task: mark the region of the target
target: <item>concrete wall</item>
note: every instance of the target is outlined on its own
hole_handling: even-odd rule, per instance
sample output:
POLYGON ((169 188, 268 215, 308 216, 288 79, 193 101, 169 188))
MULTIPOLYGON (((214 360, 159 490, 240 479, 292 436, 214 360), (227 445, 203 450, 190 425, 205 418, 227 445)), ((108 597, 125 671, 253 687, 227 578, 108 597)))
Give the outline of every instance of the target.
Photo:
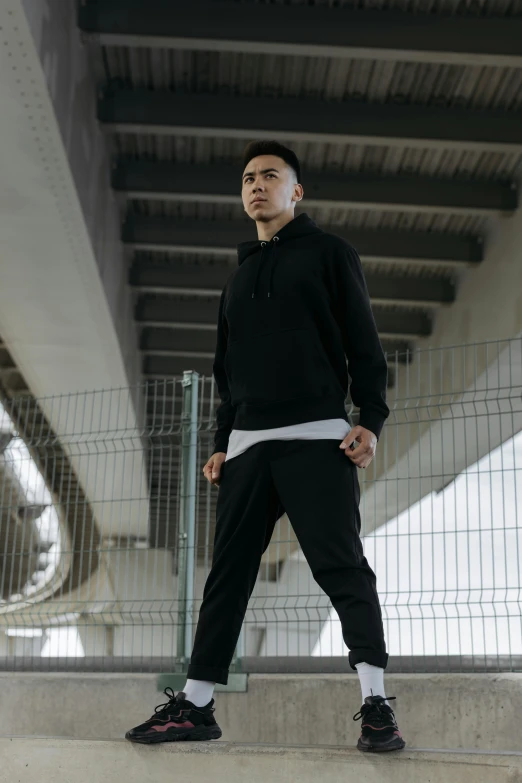
MULTIPOLYGON (((154 714, 154 707, 167 701, 166 695, 156 689, 157 674, 101 674, 0 672, 0 735, 27 735, 115 739, 123 737, 126 731, 154 714)), ((391 703, 408 748, 447 748, 489 751, 512 751, 521 749, 517 717, 522 707, 522 674, 390 674, 385 676, 386 696, 397 696, 391 703)), ((351 719, 361 706, 361 692, 357 674, 272 675, 250 674, 247 693, 216 692, 216 718, 223 731, 223 739, 231 742, 354 746, 360 733, 360 722, 351 719)))

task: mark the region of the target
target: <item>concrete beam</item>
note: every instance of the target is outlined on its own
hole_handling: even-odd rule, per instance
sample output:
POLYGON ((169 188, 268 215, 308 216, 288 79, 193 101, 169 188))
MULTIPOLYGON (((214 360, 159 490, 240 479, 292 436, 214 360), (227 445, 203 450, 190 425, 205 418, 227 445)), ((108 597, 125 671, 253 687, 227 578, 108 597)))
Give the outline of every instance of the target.
MULTIPOLYGON (((433 280, 422 278, 400 278, 394 277, 390 280, 385 276, 373 275, 366 275, 372 304, 405 305, 416 307, 433 307, 454 301, 454 290, 450 282, 445 280, 433 280)), ((141 294, 150 294, 176 296, 189 296, 214 297, 218 300, 221 293, 220 289, 196 288, 188 288, 177 286, 154 286, 144 285, 134 287, 141 294)))
MULTIPOLYGON (((194 322, 215 323, 218 313, 218 301, 214 302, 181 300, 169 297, 142 297, 138 303, 136 310, 136 319, 161 326, 173 321, 182 321, 189 325, 194 322)), ((407 338, 430 335, 430 317, 422 311, 391 310, 375 307, 373 311, 379 331, 398 336, 406 335, 407 338)))
MULTIPOLYGON (((160 381, 166 379, 181 378, 185 370, 190 369, 210 380, 213 373, 213 356, 204 356, 192 354, 185 352, 165 352, 161 354, 151 353, 145 354, 143 364, 145 377, 150 380, 156 379, 160 381)), ((167 420, 174 426, 178 426, 175 419, 163 412, 163 404, 158 414, 163 426, 167 420)), ((391 366, 388 373, 388 388, 394 388, 395 367, 391 366)), ((158 417, 153 411, 152 418, 157 421, 158 417)), ((150 425, 151 416, 149 415, 146 426, 150 425)), ((407 360, 401 360, 401 363, 405 364, 407 360)), ((208 396, 204 403, 209 403, 208 396)), ((358 413, 353 414, 357 417, 358 413)))
MULTIPOLYGON (((2 98, 2 120, 0 124, 0 146, 2 150, 2 197, 0 207, 0 233, 2 241, 0 300, 0 333, 16 367, 8 371, 8 397, 28 387, 40 403, 39 409, 70 460, 73 472, 96 515, 96 524, 106 533, 116 524, 113 501, 117 498, 126 532, 147 534, 147 488, 144 454, 137 445, 131 465, 126 454, 115 452, 112 439, 101 454, 107 433, 124 430, 130 435, 139 430, 137 401, 126 389, 139 375, 139 359, 123 255, 118 238, 119 216, 113 191, 104 184, 108 163, 105 141, 94 118, 96 88, 90 78, 88 58, 77 41, 74 7, 46 0, 8 0, 1 4, 0 91, 2 98), (123 388, 117 404, 108 410, 102 394, 80 396, 85 390, 123 388), (93 438, 80 453, 74 438, 87 427, 93 438), (109 493, 107 482, 109 475, 113 482, 109 493)), ((35 448, 41 445, 41 429, 28 429, 35 448)))
MULTIPOLYGON (((483 255, 483 243, 480 237, 431 232, 411 232, 383 229, 378 230, 353 228, 342 226, 321 226, 325 231, 333 233, 349 242, 356 247, 363 260, 371 261, 444 262, 459 265, 480 262, 483 255)), ((228 255, 237 255, 237 242, 254 238, 251 221, 235 220, 219 221, 192 219, 181 220, 152 216, 129 215, 122 227, 122 240, 132 248, 150 251, 177 250, 181 252, 208 253, 228 255)))
POLYGON ((435 314, 432 333, 427 340, 422 338, 417 342, 413 372, 397 371, 395 385, 389 401, 394 414, 384 427, 375 461, 363 484, 363 529, 366 534, 393 518, 431 492, 438 492, 468 467, 519 432, 522 426, 520 391, 522 387, 522 294, 519 282, 522 263, 522 214, 520 210, 513 217, 494 226, 488 238, 487 252, 483 263, 471 274, 465 271, 460 280, 458 298, 451 308, 435 314), (425 401, 415 415, 408 409, 408 401, 425 401), (407 481, 408 493, 402 491, 407 481))
MULTIPOLYGON (((307 171, 302 172, 307 207, 393 211, 398 210, 411 212, 486 215, 513 211, 518 207, 518 197, 516 183, 509 181, 496 182, 466 178, 446 178, 423 176, 387 175, 369 172, 307 171)), ((241 204, 239 168, 235 172, 230 164, 199 164, 176 162, 121 159, 112 171, 112 185, 115 190, 123 193, 130 199, 139 199, 224 204, 241 204)))
MULTIPOLYGON (((191 369, 207 377, 212 377, 213 359, 213 354, 203 356, 186 352, 178 352, 158 354, 157 352, 151 353, 147 352, 144 356, 143 363, 143 373, 146 378, 171 378, 175 376, 182 377, 184 370, 191 369)), ((391 369, 390 371, 389 380, 391 384, 391 369)))
POLYGON ((105 614, 102 622, 96 612, 82 614, 78 624, 78 630, 86 656, 124 656, 144 658, 157 654, 174 657, 176 650, 176 634, 178 618, 178 590, 177 579, 173 573, 173 552, 167 549, 147 548, 133 548, 120 541, 113 546, 106 544, 106 564, 111 574, 113 593, 106 601, 103 607, 105 614))
POLYGON ((290 5, 222 2, 216 4, 208 0, 195 0, 181 9, 179 4, 145 0, 122 3, 117 0, 105 0, 100 4, 89 0, 79 8, 79 25, 89 39, 104 45, 155 47, 194 50, 246 52, 259 54, 310 57, 359 58, 408 62, 426 62, 499 67, 520 67, 522 63, 522 21, 519 17, 485 16, 426 13, 406 13, 398 10, 300 5, 298 9, 290 5))
MULTIPOLYGON (((168 264, 154 265, 140 259, 131 269, 128 282, 140 293, 161 295, 219 297, 231 271, 230 264, 213 264, 204 269, 204 275, 201 268, 175 260, 168 264)), ((413 306, 429 307, 452 303, 455 299, 455 287, 452 281, 447 279, 404 276, 393 274, 377 274, 372 272, 365 275, 371 299, 375 303, 401 304, 413 306)))
MULTIPOLYGON (((175 329, 149 326, 142 329, 140 346, 142 353, 162 353, 179 356, 185 355, 190 356, 199 356, 203 358, 214 358, 216 335, 216 324, 213 330, 195 330, 187 329, 179 330, 175 329)), ((400 361, 406 361, 408 350, 412 348, 408 343, 395 340, 388 340, 382 345, 390 356, 397 353, 400 361)))
POLYGON ((281 140, 408 147, 494 152, 520 152, 522 148, 522 110, 483 109, 400 103, 367 103, 355 100, 329 101, 312 98, 275 98, 213 94, 178 94, 162 90, 152 91, 145 89, 108 88, 98 101, 98 119, 110 132, 161 134, 211 138, 243 138, 253 135, 257 138, 277 138, 281 140))

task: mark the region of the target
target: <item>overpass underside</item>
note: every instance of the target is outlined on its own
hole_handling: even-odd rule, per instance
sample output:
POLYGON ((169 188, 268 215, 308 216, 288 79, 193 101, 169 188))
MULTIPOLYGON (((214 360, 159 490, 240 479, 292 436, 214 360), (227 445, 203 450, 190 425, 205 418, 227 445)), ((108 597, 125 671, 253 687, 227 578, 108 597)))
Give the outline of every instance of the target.
MULTIPOLYGON (((363 533, 372 533, 429 493, 439 491, 470 465, 520 430, 522 299, 522 218, 518 204, 522 144, 520 18, 489 0, 484 17, 466 18, 465 8, 448 21, 440 8, 429 14, 309 5, 193 2, 182 16, 163 3, 82 2, 78 19, 58 1, 6 0, 0 14, 5 40, 0 51, 3 114, 0 142, 4 155, 1 204, 0 371, 4 399, 61 515, 70 558, 60 595, 47 596, 46 612, 63 613, 63 599, 85 625, 84 648, 110 650, 142 651, 145 644, 173 651, 172 615, 176 613, 182 450, 180 433, 183 370, 194 370, 202 375, 198 456, 196 581, 199 586, 210 564, 216 493, 201 480, 201 467, 208 459, 217 400, 211 379, 218 297, 235 264, 235 243, 253 236, 240 202, 238 166, 244 144, 252 138, 279 138, 294 147, 306 170, 304 207, 318 223, 351 241, 360 250, 378 328, 389 359, 391 415, 379 444, 377 459, 363 477, 363 533), (142 631, 152 616, 158 628, 142 631)), ((246 648, 253 653, 274 649, 262 617, 264 595, 273 602, 273 622, 285 619, 289 595, 304 579, 297 543, 285 515, 263 560, 246 648)), ((312 582, 305 587, 318 612, 298 606, 297 621, 312 623, 297 647, 310 650, 328 610, 312 582)), ((18 542, 19 510, 9 518, 9 546, 18 542)), ((27 576, 34 562, 21 558, 11 563, 27 576)))

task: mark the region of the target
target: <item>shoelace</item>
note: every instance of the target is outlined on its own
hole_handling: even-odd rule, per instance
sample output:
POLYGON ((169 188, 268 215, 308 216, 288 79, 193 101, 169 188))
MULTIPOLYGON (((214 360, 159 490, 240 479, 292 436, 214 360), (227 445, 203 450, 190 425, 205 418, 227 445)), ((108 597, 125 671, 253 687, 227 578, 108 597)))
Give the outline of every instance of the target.
MULTIPOLYGON (((186 700, 185 693, 181 692, 181 691, 176 695, 171 687, 166 687, 163 692, 169 698, 168 702, 155 706, 155 717, 164 713, 168 713, 174 706, 182 712, 185 710, 188 712, 192 710, 199 713, 206 714, 196 707, 182 707, 182 705, 186 700)), ((215 709, 216 708, 212 707, 207 711, 214 713, 215 709)))
POLYGON ((166 687, 163 692, 169 699, 166 703, 159 705, 155 707, 155 714, 157 715, 161 713, 166 712, 174 706, 176 702, 180 702, 177 706, 181 709, 181 704, 184 700, 185 693, 180 692, 176 695, 171 687, 166 687))
POLYGON ((382 706, 387 706, 383 703, 397 698, 389 696, 385 698, 381 696, 373 696, 373 703, 369 704, 363 704, 360 711, 353 716, 354 721, 360 720, 363 717, 367 717, 370 712, 372 713, 372 718, 382 722, 386 719, 390 719, 392 717, 389 712, 381 709, 382 706))

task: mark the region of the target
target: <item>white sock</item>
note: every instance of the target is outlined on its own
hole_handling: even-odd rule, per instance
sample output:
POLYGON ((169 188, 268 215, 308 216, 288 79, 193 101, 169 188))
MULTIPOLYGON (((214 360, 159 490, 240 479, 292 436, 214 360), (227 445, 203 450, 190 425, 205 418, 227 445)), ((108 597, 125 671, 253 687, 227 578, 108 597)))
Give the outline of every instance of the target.
POLYGON ((214 682, 190 679, 187 679, 183 692, 185 693, 187 700, 193 703, 197 707, 204 707, 211 701, 216 683, 214 682))
MULTIPOLYGON (((364 662, 362 662, 355 665, 358 673, 361 687, 363 705, 366 697, 379 695, 386 698, 384 686, 384 669, 364 662)), ((389 702, 385 701, 386 705, 389 702)))

